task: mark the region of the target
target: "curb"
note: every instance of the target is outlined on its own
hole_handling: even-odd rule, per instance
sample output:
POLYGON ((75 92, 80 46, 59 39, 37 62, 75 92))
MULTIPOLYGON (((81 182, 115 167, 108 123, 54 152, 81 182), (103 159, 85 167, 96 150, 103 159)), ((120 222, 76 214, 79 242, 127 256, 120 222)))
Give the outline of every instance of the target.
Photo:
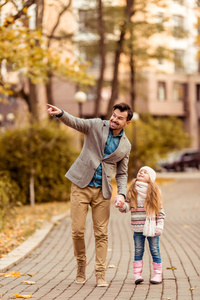
POLYGON ((46 222, 44 226, 40 229, 36 230, 36 232, 24 242, 19 246, 9 253, 8 254, 7 256, 0 259, 0 273, 3 273, 10 268, 11 268, 21 261, 26 257, 40 245, 44 240, 53 228, 53 227, 57 225, 59 221, 69 216, 69 211, 68 211, 64 214, 52 217, 51 222, 46 222))

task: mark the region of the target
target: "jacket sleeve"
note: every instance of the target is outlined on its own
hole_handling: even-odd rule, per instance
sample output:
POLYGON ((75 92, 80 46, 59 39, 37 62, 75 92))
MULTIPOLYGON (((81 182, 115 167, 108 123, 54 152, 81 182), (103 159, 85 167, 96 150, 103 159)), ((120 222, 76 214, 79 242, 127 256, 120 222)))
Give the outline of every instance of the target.
POLYGON ((126 195, 127 191, 127 187, 128 171, 128 164, 130 152, 129 150, 128 152, 124 158, 117 163, 116 175, 116 179, 117 183, 118 194, 121 194, 126 195))
POLYGON ((75 117, 70 114, 66 112, 64 112, 64 113, 59 119, 66 125, 78 131, 86 134, 88 132, 91 125, 92 120, 98 120, 96 119, 84 119, 75 117))
POLYGON ((123 213, 126 213, 130 211, 130 202, 127 200, 126 200, 124 205, 123 208, 119 208, 119 211, 123 213))

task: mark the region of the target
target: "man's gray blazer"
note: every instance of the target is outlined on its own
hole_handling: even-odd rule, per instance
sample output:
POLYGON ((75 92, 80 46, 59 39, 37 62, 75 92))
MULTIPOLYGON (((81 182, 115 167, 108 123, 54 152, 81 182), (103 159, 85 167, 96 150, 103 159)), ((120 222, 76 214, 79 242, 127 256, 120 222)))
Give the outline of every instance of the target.
POLYGON ((109 120, 102 120, 98 118, 90 119, 83 119, 77 118, 65 112, 60 119, 64 124, 77 130, 85 134, 85 138, 83 147, 79 156, 65 175, 69 180, 81 188, 87 187, 91 181, 96 170, 101 163, 102 165, 102 191, 104 199, 110 199, 112 194, 112 187, 110 182, 116 167, 116 177, 118 190, 118 194, 122 194, 126 195, 127 187, 127 173, 129 156, 131 148, 131 145, 124 132, 121 138, 118 148, 111 154, 104 158, 104 149, 109 133, 109 120))

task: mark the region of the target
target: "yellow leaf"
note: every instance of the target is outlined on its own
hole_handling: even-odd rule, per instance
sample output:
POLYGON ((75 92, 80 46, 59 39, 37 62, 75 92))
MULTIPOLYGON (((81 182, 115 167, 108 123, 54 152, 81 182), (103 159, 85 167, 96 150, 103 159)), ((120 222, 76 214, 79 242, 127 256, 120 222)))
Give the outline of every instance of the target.
POLYGON ((10 271, 12 272, 6 273, 3 275, 5 278, 12 277, 21 277, 21 276, 20 272, 10 271))
POLYGON ((36 282, 32 281, 24 281, 24 283, 30 284, 28 285, 36 284, 36 282))
POLYGON ((5 20, 8 21, 10 23, 11 23, 15 20, 14 19, 13 17, 9 17, 5 20))
POLYGON ((197 287, 195 286, 196 287, 189 288, 189 290, 193 290, 197 287))
POLYGON ((115 265, 108 265, 107 269, 108 268, 117 268, 117 266, 115 265))
POLYGON ((173 266, 172 267, 168 267, 165 269, 172 270, 176 270, 177 268, 173 266))
POLYGON ((186 229, 191 227, 188 225, 184 225, 184 229, 185 227, 186 229))
POLYGON ((11 294, 13 295, 17 298, 29 299, 32 298, 32 294, 28 295, 21 295, 18 293, 16 294, 11 294))

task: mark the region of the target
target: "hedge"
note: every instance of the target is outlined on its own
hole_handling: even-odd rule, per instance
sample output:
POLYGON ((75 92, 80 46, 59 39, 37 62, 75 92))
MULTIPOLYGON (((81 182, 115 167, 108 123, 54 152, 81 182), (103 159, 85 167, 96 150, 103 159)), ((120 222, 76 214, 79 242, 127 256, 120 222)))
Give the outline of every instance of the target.
MULTIPOLYGON (((53 121, 41 125, 37 124, 24 128, 18 128, 0 135, 0 171, 6 173, 10 179, 10 189, 14 188, 19 191, 14 200, 9 195, 9 202, 19 202, 23 204, 28 204, 30 200, 29 189, 31 169, 34 177, 35 195, 36 203, 39 203, 53 201, 61 201, 69 199, 70 183, 68 179, 66 179, 64 175, 78 155, 78 152, 74 145, 74 139, 72 134, 68 131, 67 126, 63 128, 53 121)), ((1 200, 3 204, 7 198, 5 194, 1 200)))

